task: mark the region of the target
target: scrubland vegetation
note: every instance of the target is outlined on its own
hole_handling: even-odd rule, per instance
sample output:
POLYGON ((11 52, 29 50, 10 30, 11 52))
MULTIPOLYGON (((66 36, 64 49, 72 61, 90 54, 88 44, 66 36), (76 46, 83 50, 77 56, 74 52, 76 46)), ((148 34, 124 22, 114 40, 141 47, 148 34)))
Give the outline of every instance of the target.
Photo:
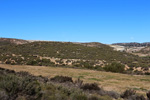
POLYGON ((131 75, 137 74, 140 75, 150 75, 149 71, 150 63, 150 57, 141 57, 124 52, 115 51, 110 47, 104 44, 98 43, 82 43, 60 42, 42 42, 44 41, 31 42, 19 40, 16 44, 10 39, 7 41, 0 41, 0 63, 4 65, 4 68, 1 64, 0 73, 0 100, 147 100, 150 96, 149 87, 148 83, 150 81, 148 76, 136 77, 131 75), (16 70, 15 66, 7 68, 5 64, 20 65, 16 70), (141 67, 141 70, 136 70, 135 67, 141 67), (28 66, 22 67, 25 65, 32 65, 32 68, 28 66), (126 76, 123 74, 128 74, 132 76, 126 76), (115 73, 124 73, 122 74, 113 74, 115 73), (127 85, 123 84, 128 81, 127 85), (60 67, 64 68, 62 71, 60 67), (115 89, 118 91, 111 91, 115 89), (43 66, 47 66, 46 68, 43 66), (10 69, 3 69, 6 68, 10 69))
MULTIPOLYGON (((0 99, 3 100, 111 100, 115 99, 118 100, 122 99, 129 100, 146 100, 146 98, 145 96, 136 94, 136 91, 135 91, 131 89, 127 90, 124 92, 120 94, 116 92, 112 91, 106 91, 104 90, 95 83, 83 83, 83 81, 79 79, 75 81, 70 77, 66 76, 56 76, 50 79, 42 76, 32 76, 34 75, 27 73, 29 72, 14 72, 16 71, 0 68, 0 99)), ((146 93, 148 99, 150 96, 149 92, 146 93)))
POLYGON ((52 67, 36 66, 18 65, 7 65, 1 64, 0 66, 1 68, 5 68, 9 69, 14 70, 17 72, 24 71, 28 72, 36 76, 41 76, 41 75, 45 77, 52 78, 57 76, 61 76, 72 77, 72 78, 74 82, 80 78, 80 80, 83 80, 83 82, 78 82, 81 83, 94 83, 96 82, 99 86, 105 90, 110 91, 114 90, 115 91, 119 93, 121 93, 127 89, 132 89, 136 91, 137 91, 138 94, 145 94, 149 89, 150 91, 150 86, 149 81, 150 83, 149 75, 131 75, 116 73, 109 72, 99 71, 84 69, 65 68, 63 67, 52 67))
MULTIPOLYGON (((123 69, 118 70, 118 68, 109 68, 107 67, 115 62, 120 63, 120 65, 126 65, 130 67, 130 71, 129 69, 127 73, 131 73, 132 67, 139 67, 148 68, 150 65, 150 61, 149 57, 140 57, 124 52, 115 51, 110 47, 106 45, 98 43, 81 43, 77 44, 68 42, 45 42, 39 41, 41 42, 35 42, 23 44, 18 45, 9 43, 1 43, 4 44, 0 46, 0 51, 1 55, 0 56, 0 60, 2 63, 16 65, 29 65, 48 66, 56 66, 84 68, 98 70, 102 70, 116 72, 125 72, 123 71, 119 71, 123 69), (52 61, 51 58, 55 58, 55 61, 52 61), (103 67, 107 66, 106 67, 108 68, 101 68, 103 67), (68 60, 64 62, 64 59, 68 60), (70 66, 68 63, 70 63, 71 62, 70 66), (76 60, 78 61, 73 61, 76 60)), ((143 74, 142 73, 138 71, 135 73, 141 74, 143 74)))
MULTIPOLYGON (((35 42, 26 44, 18 45, 5 45, 0 47, 1 56, 4 60, 5 57, 17 59, 17 57, 12 57, 12 54, 19 55, 21 56, 19 57, 25 57, 25 62, 28 59, 32 60, 33 55, 36 55, 44 57, 52 57, 64 59, 77 59, 94 60, 104 60, 109 63, 109 62, 118 61, 125 64, 130 64, 132 63, 136 65, 135 63, 132 62, 137 61, 137 64, 142 65, 143 65, 145 61, 146 63, 145 58, 141 58, 137 56, 133 55, 123 52, 114 51, 113 48, 110 47, 102 44, 100 46, 96 47, 89 47, 84 45, 78 44, 69 43, 53 42, 35 42)), ((18 61, 19 59, 23 61, 24 61, 24 60, 18 57, 18 61)), ((19 64, 19 61, 18 62, 19 64)))

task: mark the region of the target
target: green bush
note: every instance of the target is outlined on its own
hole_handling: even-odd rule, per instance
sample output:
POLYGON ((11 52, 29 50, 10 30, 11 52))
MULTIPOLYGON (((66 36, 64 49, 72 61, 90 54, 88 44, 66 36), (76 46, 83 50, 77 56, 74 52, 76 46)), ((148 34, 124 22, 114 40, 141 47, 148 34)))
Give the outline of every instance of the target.
POLYGON ((27 65, 38 65, 38 61, 32 60, 30 61, 29 62, 28 60, 27 65))
POLYGON ((81 87, 81 89, 86 90, 100 90, 100 86, 99 88, 98 84, 94 83, 85 83, 87 84, 83 84, 81 87))
POLYGON ((37 99, 41 94, 40 95, 41 88, 40 84, 36 81, 32 81, 32 79, 28 78, 21 78, 17 77, 14 75, 4 75, 6 76, 2 76, 0 82, 1 80, 0 85, 0 89, 4 90, 8 95, 9 99, 11 100, 15 100, 18 96, 19 94, 27 96, 28 95, 32 97, 37 99))
POLYGON ((56 76, 52 78, 51 77, 51 81, 60 82, 60 83, 69 82, 73 82, 72 78, 67 76, 56 76))
POLYGON ((93 95, 89 97, 88 100, 98 100, 100 99, 96 96, 93 95))
POLYGON ((101 96, 99 100, 115 100, 111 98, 112 97, 106 96, 101 96))
POLYGON ((122 99, 123 98, 129 98, 131 96, 136 94, 136 91, 131 89, 130 89, 125 91, 121 94, 122 99))
POLYGON ((1 91, 0 89, 0 100, 8 100, 9 98, 5 91, 1 91))
POLYGON ((71 95, 71 100, 88 100, 88 97, 83 93, 76 92, 71 95))
POLYGON ((54 65, 56 63, 51 62, 50 59, 43 59, 38 62, 40 62, 39 65, 46 66, 54 65))
POLYGON ((109 64, 104 67, 104 70, 110 72, 123 73, 124 71, 125 66, 119 63, 114 62, 110 64, 109 64))

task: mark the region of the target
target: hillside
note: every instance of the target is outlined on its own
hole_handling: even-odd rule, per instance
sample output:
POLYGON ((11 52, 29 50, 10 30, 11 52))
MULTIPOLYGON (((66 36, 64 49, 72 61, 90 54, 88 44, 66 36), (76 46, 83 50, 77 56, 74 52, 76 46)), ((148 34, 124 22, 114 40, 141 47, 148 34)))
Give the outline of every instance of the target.
POLYGON ((142 57, 146 57, 150 55, 149 52, 150 42, 140 43, 133 42, 129 43, 115 43, 111 45, 109 45, 115 49, 113 50, 121 51, 125 51, 125 52, 140 56, 142 57))
MULTIPOLYGON (((16 44, 12 44, 10 43, 6 45, 1 45, 0 48, 0 55, 1 53, 0 59, 2 63, 11 64, 21 64, 31 65, 50 66, 56 65, 59 66, 67 66, 84 67, 92 69, 92 68, 101 69, 100 67, 102 67, 109 63, 115 62, 119 62, 123 64, 127 65, 130 67, 145 67, 150 65, 150 61, 149 58, 141 58, 137 56, 125 52, 121 52, 113 50, 114 49, 109 46, 101 43, 92 42, 94 43, 81 43, 61 42, 55 42, 41 41, 38 41, 34 42, 29 42, 18 45, 16 44)), ((0 42, 4 44, 6 43, 2 42, 0 42)))
POLYGON ((2 45, 15 44, 19 45, 20 44, 25 44, 30 42, 25 40, 20 39, 16 39, 8 38, 0 38, 0 47, 2 45))
POLYGON ((146 47, 140 50, 138 53, 147 54, 145 55, 150 56, 150 46, 146 47))

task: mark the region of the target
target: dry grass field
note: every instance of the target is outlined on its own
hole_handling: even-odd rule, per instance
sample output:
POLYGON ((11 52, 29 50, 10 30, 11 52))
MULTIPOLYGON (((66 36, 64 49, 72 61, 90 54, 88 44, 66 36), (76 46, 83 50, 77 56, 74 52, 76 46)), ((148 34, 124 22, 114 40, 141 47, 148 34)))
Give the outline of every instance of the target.
POLYGON ((26 71, 34 75, 40 75, 48 77, 52 77, 58 75, 68 76, 73 77, 74 80, 80 77, 85 82, 95 82, 97 83, 106 90, 111 90, 119 92, 119 93, 122 92, 127 89, 131 88, 137 91, 137 93, 144 94, 149 90, 150 90, 150 76, 132 75, 121 74, 117 73, 105 72, 91 70, 81 69, 66 68, 54 67, 35 66, 19 65, 12 65, 0 64, 0 67, 8 69, 10 69, 14 70, 18 72, 19 71, 26 71))

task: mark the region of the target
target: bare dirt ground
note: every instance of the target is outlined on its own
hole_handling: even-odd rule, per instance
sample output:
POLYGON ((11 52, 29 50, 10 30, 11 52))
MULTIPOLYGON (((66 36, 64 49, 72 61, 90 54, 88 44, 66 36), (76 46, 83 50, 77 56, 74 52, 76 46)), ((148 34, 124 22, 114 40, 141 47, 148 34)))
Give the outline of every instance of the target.
POLYGON ((111 90, 119 92, 119 93, 122 92, 127 89, 131 88, 137 91, 137 93, 144 94, 149 90, 150 90, 150 76, 140 75, 129 75, 116 73, 106 72, 96 71, 92 70, 80 69, 66 68, 56 67, 52 67, 36 66, 18 65, 12 65, 0 64, 0 67, 17 71, 17 72, 22 71, 26 71, 34 75, 40 75, 48 77, 53 77, 57 75, 60 75, 73 77, 74 80, 78 78, 79 78, 85 81, 83 82, 95 82, 99 84, 100 86, 106 90, 112 91, 111 90))

